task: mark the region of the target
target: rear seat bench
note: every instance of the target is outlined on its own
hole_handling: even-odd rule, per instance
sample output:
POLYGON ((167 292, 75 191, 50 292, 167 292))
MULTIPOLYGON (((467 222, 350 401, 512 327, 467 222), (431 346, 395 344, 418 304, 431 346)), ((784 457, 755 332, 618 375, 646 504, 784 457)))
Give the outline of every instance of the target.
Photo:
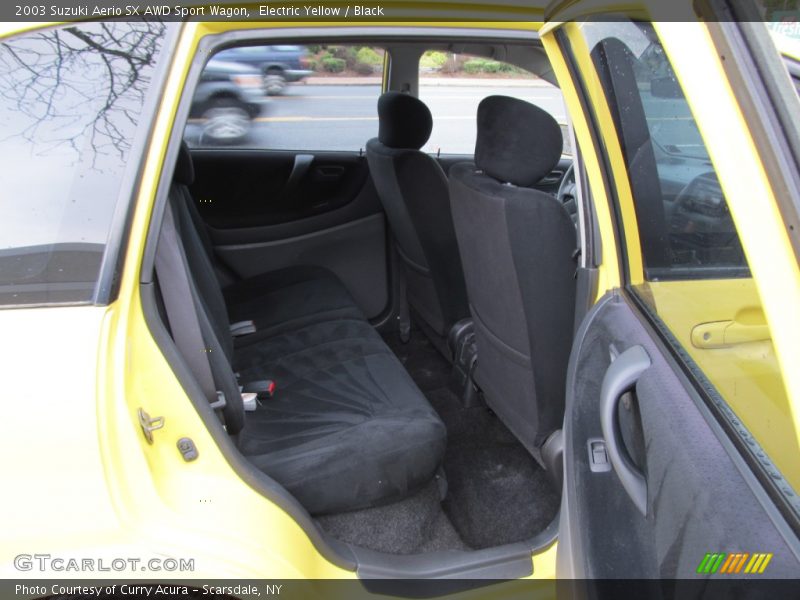
POLYGON ((265 336, 275 335, 310 323, 351 318, 365 320, 364 316, 342 284, 334 274, 324 268, 307 266, 288 268, 233 283, 223 289, 224 296, 231 322, 254 320, 258 336, 244 336, 239 342, 246 344, 265 336))
POLYGON ((244 381, 270 379, 277 383, 277 395, 248 416, 240 438, 240 448, 251 462, 287 487, 311 513, 336 512, 368 506, 405 495, 430 480, 442 460, 445 444, 444 426, 401 364, 368 322, 351 319, 312 324, 236 351, 236 363, 244 381))
POLYGON ((195 285, 219 342, 241 383, 271 379, 277 385, 276 394, 244 417, 244 426, 237 436, 239 448, 252 464, 286 487, 313 514, 340 512, 384 503, 410 494, 431 480, 442 461, 446 439, 445 427, 404 368, 369 323, 341 283, 331 272, 315 267, 296 267, 237 282, 220 289, 211 243, 188 190, 193 178, 192 158, 184 144, 181 149, 170 200, 195 285), (253 320, 256 332, 232 339, 230 322, 253 320))

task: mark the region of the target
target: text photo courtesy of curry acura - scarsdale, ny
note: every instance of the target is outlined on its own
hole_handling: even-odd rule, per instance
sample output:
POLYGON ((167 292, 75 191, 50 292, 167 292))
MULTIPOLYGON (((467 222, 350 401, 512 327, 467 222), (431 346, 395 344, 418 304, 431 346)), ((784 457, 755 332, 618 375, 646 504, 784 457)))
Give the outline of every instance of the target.
POLYGON ((15 0, 0 5, 0 346, 0 600, 166 599, 541 599, 767 600, 800 597, 800 2, 796 0, 437 0, 313 0, 15 0))

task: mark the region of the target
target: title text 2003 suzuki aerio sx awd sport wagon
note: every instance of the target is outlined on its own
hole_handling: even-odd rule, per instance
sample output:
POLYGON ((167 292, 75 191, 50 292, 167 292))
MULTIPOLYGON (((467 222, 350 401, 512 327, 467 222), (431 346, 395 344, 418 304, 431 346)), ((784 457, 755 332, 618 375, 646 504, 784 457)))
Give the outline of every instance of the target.
MULTIPOLYGON (((518 579, 650 579, 791 578, 800 575, 800 266, 800 122, 798 41, 775 33, 753 5, 713 2, 642 3, 566 2, 543 6, 462 3, 438 9, 387 1, 387 20, 121 21, 7 24, 0 42, 0 181, 0 368, 3 423, 2 572, 5 578, 382 579, 518 579), (259 91, 247 136, 233 144, 205 144, 203 117, 189 114, 206 65, 221 50, 269 45, 300 47, 309 75, 270 97, 259 91), (53 565, 89 558, 125 567, 70 573, 53 565), (129 556, 186 564, 191 572, 134 567, 129 556)), ((507 582, 475 593, 502 594, 507 582)))

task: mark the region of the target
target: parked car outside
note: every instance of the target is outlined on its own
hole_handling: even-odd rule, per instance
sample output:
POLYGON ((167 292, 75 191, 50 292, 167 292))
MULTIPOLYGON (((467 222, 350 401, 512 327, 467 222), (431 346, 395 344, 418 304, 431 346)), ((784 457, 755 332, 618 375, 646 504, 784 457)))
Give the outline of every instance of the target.
POLYGON ((190 118, 202 118, 203 125, 201 134, 203 141, 214 143, 233 143, 242 141, 249 133, 253 118, 260 114, 264 97, 264 90, 259 72, 243 64, 222 61, 215 58, 208 63, 204 70, 197 88, 190 111, 190 118))
POLYGON ((309 68, 306 47, 294 45, 268 45, 266 46, 250 46, 231 48, 220 52, 217 56, 220 60, 224 60, 246 64, 258 69, 263 74, 265 91, 269 95, 279 95, 284 92, 287 84, 300 81, 314 72, 309 68))

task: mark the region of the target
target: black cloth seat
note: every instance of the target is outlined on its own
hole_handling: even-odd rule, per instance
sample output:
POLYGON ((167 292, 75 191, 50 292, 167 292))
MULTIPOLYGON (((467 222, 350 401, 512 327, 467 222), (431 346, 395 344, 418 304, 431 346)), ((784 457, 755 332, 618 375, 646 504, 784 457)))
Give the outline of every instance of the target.
POLYGON ((568 212, 555 197, 532 187, 556 167, 562 148, 562 135, 556 120, 536 105, 508 97, 491 95, 479 104, 475 163, 460 163, 450 170, 450 185, 453 216, 463 263, 475 329, 478 358, 474 378, 492 409, 535 457, 541 461, 540 447, 552 432, 562 426, 565 401, 566 374, 572 338, 575 299, 576 231, 568 212))
POLYGON ((418 316, 423 329, 440 350, 447 355, 444 341, 453 324, 469 316, 466 287, 451 214, 447 177, 438 162, 420 149, 427 141, 432 131, 432 116, 426 105, 415 97, 397 92, 387 92, 378 99, 379 136, 367 142, 366 153, 372 177, 388 219, 402 263, 406 282, 408 303, 418 316))
POLYGON ((439 418, 395 356, 369 324, 362 320, 351 319, 313 324, 237 350, 235 362, 244 379, 271 379, 277 383, 276 395, 247 416, 244 428, 239 436, 240 449, 252 463, 281 483, 311 512, 317 514, 352 510, 401 498, 428 482, 440 464, 445 448, 446 430, 439 418))
MULTIPOLYGON (((203 228, 198 227, 187 185, 192 171, 179 162, 170 198, 191 275, 215 335, 231 369, 239 373, 239 383, 271 379, 278 385, 274 397, 262 402, 254 412, 239 412, 229 420, 230 406, 225 409, 228 433, 235 436, 241 452, 257 467, 290 490, 310 512, 317 514, 345 511, 376 505, 413 493, 430 481, 444 458, 446 428, 393 353, 367 321, 336 277, 324 269, 309 267, 288 269, 227 285, 223 294, 203 228), (230 322, 253 319, 258 324, 258 333, 232 339, 230 322)), ((185 147, 182 159, 192 161, 185 147)))
POLYGON ((330 271, 321 267, 309 266, 299 266, 279 270, 236 282, 222 289, 231 322, 253 320, 257 328, 256 334, 243 336, 236 343, 245 344, 311 323, 342 319, 367 319, 339 279, 330 271))

